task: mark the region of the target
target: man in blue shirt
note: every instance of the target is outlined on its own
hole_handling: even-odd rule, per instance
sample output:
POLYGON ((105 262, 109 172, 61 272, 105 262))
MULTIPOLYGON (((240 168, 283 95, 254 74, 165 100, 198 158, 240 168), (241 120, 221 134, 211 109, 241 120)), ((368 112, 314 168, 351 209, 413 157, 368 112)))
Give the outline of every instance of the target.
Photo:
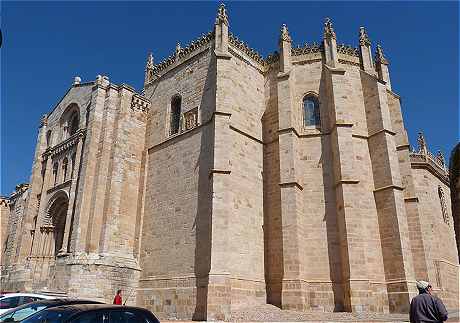
POLYGON ((448 317, 446 308, 441 300, 433 295, 432 294, 432 286, 428 282, 424 281, 417 281, 417 287, 419 291, 419 295, 413 298, 410 305, 410 322, 413 323, 441 323, 447 320, 448 317))

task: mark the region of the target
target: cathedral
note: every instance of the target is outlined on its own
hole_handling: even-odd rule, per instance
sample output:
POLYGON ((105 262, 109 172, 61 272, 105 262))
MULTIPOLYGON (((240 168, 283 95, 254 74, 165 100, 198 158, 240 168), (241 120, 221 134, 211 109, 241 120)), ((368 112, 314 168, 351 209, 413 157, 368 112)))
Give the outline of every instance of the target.
POLYGON ((172 54, 159 63, 149 53, 141 93, 126 84, 113 84, 106 75, 87 82, 77 77, 57 105, 41 119, 29 184, 19 184, 11 196, 1 198, 1 285, 3 290, 47 291, 111 302, 116 289, 122 289, 129 303, 150 309, 161 318, 226 320, 234 309, 265 304, 297 311, 407 313, 411 298, 417 294, 415 280, 428 280, 449 309, 459 308, 459 268, 458 247, 460 211, 452 212, 451 199, 451 174, 442 154, 432 154, 422 133, 414 149, 409 143, 401 108, 401 99, 390 83, 389 62, 379 44, 373 54, 371 41, 363 26, 357 32, 357 46, 339 45, 331 20, 325 20, 321 42, 294 47, 286 24, 281 27, 277 51, 265 58, 230 32, 226 7, 220 5, 212 30, 183 47, 179 43, 172 54))

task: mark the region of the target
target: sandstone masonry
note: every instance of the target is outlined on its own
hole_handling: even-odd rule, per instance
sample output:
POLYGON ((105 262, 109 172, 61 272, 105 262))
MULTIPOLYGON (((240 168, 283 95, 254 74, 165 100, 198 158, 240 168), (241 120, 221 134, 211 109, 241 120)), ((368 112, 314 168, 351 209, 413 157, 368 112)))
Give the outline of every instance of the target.
POLYGON ((432 155, 421 133, 415 149, 410 146, 404 125, 399 95, 392 90, 387 60, 379 44, 374 58, 366 29, 359 29, 359 48, 338 44, 331 20, 326 19, 322 43, 295 47, 285 25, 280 29, 279 50, 265 59, 230 32, 226 8, 219 7, 213 30, 183 48, 179 43, 171 56, 156 65, 152 53, 148 56, 142 95, 126 84, 114 85, 104 75, 84 84, 78 77, 59 103, 41 121, 29 186, 18 187, 13 195, 0 201, 2 231, 1 276, 2 290, 50 290, 110 302, 116 289, 123 289, 129 303, 145 307, 166 318, 209 320, 228 319, 233 308, 270 303, 285 309, 330 312, 334 311, 406 313, 418 279, 430 280, 449 308, 459 308, 459 272, 458 243, 460 214, 451 208, 451 179, 442 155, 432 155))

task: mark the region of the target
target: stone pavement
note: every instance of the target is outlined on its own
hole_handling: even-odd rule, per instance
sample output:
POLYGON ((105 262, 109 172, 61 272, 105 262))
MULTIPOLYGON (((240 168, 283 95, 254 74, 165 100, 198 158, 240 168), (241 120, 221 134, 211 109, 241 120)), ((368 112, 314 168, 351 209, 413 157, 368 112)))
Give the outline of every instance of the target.
MULTIPOLYGON (((233 311, 231 320, 229 322, 249 323, 272 322, 270 323, 281 322, 320 322, 324 323, 347 322, 379 322, 392 323, 409 322, 409 317, 405 314, 390 314, 368 313, 359 313, 337 312, 333 313, 315 312, 302 312, 283 310, 271 305, 263 305, 261 306, 244 308, 237 311, 233 311)), ((446 323, 460 322, 460 310, 449 311, 449 319, 446 323)), ((194 321, 186 321, 172 320, 166 321, 162 320, 162 322, 181 323, 188 323, 194 321)))

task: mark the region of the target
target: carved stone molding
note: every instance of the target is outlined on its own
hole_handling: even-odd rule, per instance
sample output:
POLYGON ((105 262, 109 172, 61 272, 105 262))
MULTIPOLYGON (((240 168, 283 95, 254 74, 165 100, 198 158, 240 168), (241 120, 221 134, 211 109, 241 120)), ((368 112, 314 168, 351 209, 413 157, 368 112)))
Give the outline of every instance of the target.
POLYGON ((139 110, 143 112, 148 112, 149 110, 150 105, 150 101, 142 96, 137 94, 134 94, 132 97, 131 105, 131 109, 135 110, 139 110))
POLYGON ((183 129, 185 131, 190 130, 194 128, 198 125, 198 107, 196 107, 184 113, 183 120, 184 120, 183 129))
POLYGON ((348 55, 350 56, 359 57, 359 49, 348 45, 342 44, 338 45, 337 46, 337 52, 340 54, 348 55))
POLYGON ((263 58, 257 51, 252 48, 250 48, 247 44, 240 40, 235 36, 231 33, 229 33, 229 44, 233 47, 240 50, 241 51, 256 62, 263 66, 265 66, 265 62, 263 58))
POLYGON ((79 129, 76 133, 67 139, 60 143, 56 145, 45 150, 45 151, 42 156, 43 160, 46 160, 50 155, 50 157, 54 157, 55 155, 63 153, 69 150, 77 145, 79 141, 83 139, 85 137, 86 133, 86 129, 79 129))
POLYGON ((296 56, 310 54, 320 53, 324 50, 322 45, 315 42, 311 44, 306 43, 304 46, 291 47, 291 54, 292 56, 296 56))
POLYGON ((184 48, 182 48, 178 51, 176 46, 176 50, 174 54, 169 56, 158 64, 153 67, 152 71, 154 74, 158 74, 166 69, 177 61, 180 60, 186 56, 210 43, 214 38, 214 31, 212 31, 202 35, 199 38, 193 41, 188 45, 184 48))

